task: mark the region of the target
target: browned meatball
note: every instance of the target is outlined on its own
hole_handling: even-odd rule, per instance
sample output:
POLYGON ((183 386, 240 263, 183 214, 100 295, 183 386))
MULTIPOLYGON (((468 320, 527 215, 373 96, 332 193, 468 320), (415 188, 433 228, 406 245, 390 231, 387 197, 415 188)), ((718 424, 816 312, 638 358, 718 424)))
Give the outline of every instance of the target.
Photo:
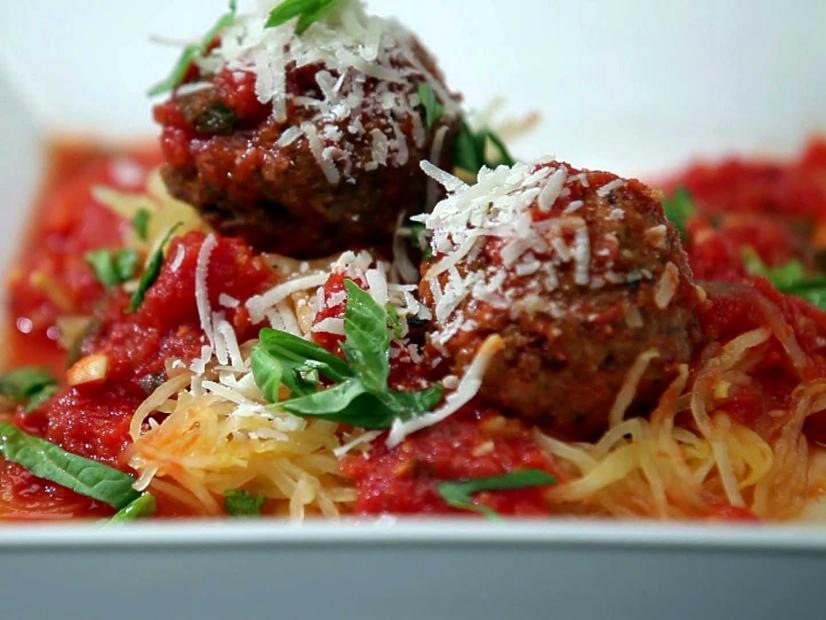
POLYGON ((529 419, 567 438, 587 439, 607 429, 611 408, 632 367, 645 368, 633 402, 638 406, 651 404, 675 376, 676 365, 689 361, 700 333, 694 313, 701 292, 695 287, 677 231, 664 218, 659 194, 636 180, 625 180, 605 172, 581 172, 564 163, 544 162, 482 172, 478 185, 467 188, 453 182, 454 193, 423 219, 433 235, 434 258, 424 264, 421 294, 433 312, 435 329, 427 338, 432 355, 445 358, 461 376, 488 335, 500 334, 506 343, 487 368, 480 396, 514 415, 529 419))
POLYGON ((304 258, 324 256, 338 250, 385 244, 391 239, 401 212, 416 213, 425 210, 428 180, 417 165, 421 159, 435 159, 450 168, 458 105, 446 88, 434 60, 412 34, 394 22, 365 17, 358 3, 346 2, 336 12, 299 35, 294 33, 292 22, 275 28, 262 28, 262 20, 242 19, 222 35, 221 43, 199 64, 200 71, 189 80, 201 83, 183 88, 154 110, 156 119, 163 127, 161 142, 166 161, 162 175, 173 196, 194 205, 213 227, 226 234, 241 236, 260 249, 304 258), (428 115, 419 93, 422 85, 435 102, 428 115))

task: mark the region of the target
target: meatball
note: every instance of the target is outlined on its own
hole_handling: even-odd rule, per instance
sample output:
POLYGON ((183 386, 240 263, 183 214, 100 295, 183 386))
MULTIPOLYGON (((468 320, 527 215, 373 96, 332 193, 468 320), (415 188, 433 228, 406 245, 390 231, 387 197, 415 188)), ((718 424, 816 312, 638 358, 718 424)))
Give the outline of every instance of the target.
POLYGON ((410 32, 394 22, 364 15, 358 2, 344 2, 337 10, 299 35, 291 22, 271 29, 258 16, 241 17, 224 34, 189 77, 191 84, 177 90, 170 100, 155 107, 155 118, 162 126, 161 143, 166 162, 161 173, 172 195, 193 205, 214 228, 225 234, 242 237, 258 249, 303 258, 321 257, 343 249, 386 245, 392 238, 400 213, 421 213, 426 207, 428 180, 417 165, 421 159, 438 160, 441 166, 451 167, 454 136, 458 128, 456 99, 447 90, 433 58, 410 32))
POLYGON ((665 220, 660 195, 637 180, 625 180, 606 172, 579 171, 564 163, 545 161, 481 171, 477 185, 471 186, 422 164, 453 193, 422 219, 432 234, 433 257, 424 263, 420 294, 433 313, 435 329, 428 334, 428 346, 435 365, 442 358, 461 376, 488 335, 500 334, 506 344, 487 367, 480 392, 481 398, 505 411, 570 439, 589 439, 607 429, 612 405, 635 363, 641 374, 633 404, 640 407, 652 404, 675 376, 676 366, 689 360, 700 335, 694 312, 703 292, 695 286, 677 231, 665 220))

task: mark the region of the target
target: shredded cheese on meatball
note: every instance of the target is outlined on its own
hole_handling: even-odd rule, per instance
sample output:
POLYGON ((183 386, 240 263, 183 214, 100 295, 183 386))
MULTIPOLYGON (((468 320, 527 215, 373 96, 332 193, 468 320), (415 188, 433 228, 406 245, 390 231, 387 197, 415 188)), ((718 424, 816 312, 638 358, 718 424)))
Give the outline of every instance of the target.
POLYGON ((419 84, 428 84, 444 109, 443 114, 453 118, 458 112, 457 101, 419 59, 421 51, 413 34, 396 21, 367 15, 360 0, 343 0, 324 19, 314 22, 301 36, 295 33, 296 19, 276 27, 265 27, 274 2, 261 2, 257 12, 240 16, 222 33, 219 45, 203 58, 196 60, 202 75, 208 77, 222 70, 254 73, 256 98, 263 104, 271 104, 273 117, 280 122, 287 122, 290 107, 302 109, 304 123, 286 128, 276 143, 285 146, 304 139, 329 182, 336 185, 343 179, 354 179, 354 169, 374 170, 380 166, 400 167, 408 163, 411 139, 417 149, 423 147, 428 136, 417 107, 421 104, 418 93, 419 84), (321 65, 314 75, 318 93, 292 94, 287 87, 289 73, 305 67, 321 65), (354 144, 364 145, 372 151, 372 160, 357 156, 354 144), (360 119, 368 117, 382 119, 368 134, 360 119), (413 130, 406 133, 402 128, 411 124, 413 130))

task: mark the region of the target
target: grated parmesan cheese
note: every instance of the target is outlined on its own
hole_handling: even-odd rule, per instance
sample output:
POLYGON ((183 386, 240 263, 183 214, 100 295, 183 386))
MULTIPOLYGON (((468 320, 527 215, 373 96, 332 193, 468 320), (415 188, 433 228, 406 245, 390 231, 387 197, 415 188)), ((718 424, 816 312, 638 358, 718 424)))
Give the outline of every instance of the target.
POLYGON ((182 264, 185 257, 185 249, 183 244, 178 244, 175 256, 174 257, 170 264, 170 269, 174 274, 179 270, 182 264))
POLYGON ((367 15, 361 0, 343 0, 300 35, 295 34, 297 18, 276 27, 265 27, 272 2, 260 2, 257 11, 240 16, 222 32, 219 45, 195 61, 206 79, 224 69, 239 75, 251 73, 255 76, 255 93, 260 104, 271 104, 274 120, 283 123, 288 121, 288 110, 299 108, 303 121, 300 127, 288 126, 276 140, 277 147, 285 148, 304 138, 327 181, 334 185, 345 179, 351 183, 355 169, 374 170, 383 166, 403 166, 411 159, 411 147, 423 148, 428 136, 420 117, 418 91, 419 84, 429 84, 443 108, 445 117, 456 117, 459 109, 458 102, 418 58, 420 46, 413 34, 396 21, 367 15), (314 75, 318 92, 291 93, 287 87, 290 72, 314 65, 322 67, 314 75), (362 118, 381 119, 369 133, 365 129, 362 118), (412 130, 409 137, 402 130, 409 118, 412 130), (355 148, 369 149, 373 157, 364 157, 355 148))
POLYGON ((217 240, 214 234, 210 233, 205 238, 200 247, 196 263, 195 278, 195 297, 201 328, 213 349, 215 348, 215 337, 213 332, 212 319, 212 312, 209 299, 208 290, 208 271, 210 256, 217 244, 217 240))

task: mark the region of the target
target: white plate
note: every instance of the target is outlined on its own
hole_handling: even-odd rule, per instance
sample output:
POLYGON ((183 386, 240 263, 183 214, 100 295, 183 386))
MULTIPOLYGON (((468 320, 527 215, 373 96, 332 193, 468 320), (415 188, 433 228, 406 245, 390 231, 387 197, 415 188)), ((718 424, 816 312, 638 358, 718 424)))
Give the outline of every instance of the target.
POLYGON ((550 522, 494 524, 477 521, 405 522, 374 524, 307 524, 297 527, 262 522, 244 523, 141 524, 118 529, 84 526, 0 528, 0 597, 4 618, 47 618, 103 620, 270 618, 401 619, 560 618, 765 619, 822 617, 826 596, 823 581, 826 534, 823 530, 776 528, 550 522))
MULTIPOLYGON (((822 616, 825 602, 826 531, 801 527, 734 527, 555 521, 499 524, 453 520, 427 523, 384 520, 377 523, 288 525, 283 523, 148 523, 118 529, 87 525, 0 527, 0 615, 4 618, 280 618, 588 618, 782 618, 822 616)), ((780 4, 769 0, 578 2, 427 0, 401 3, 375 0, 375 8, 401 15, 438 54, 451 82, 475 108, 504 92, 517 113, 541 109, 547 122, 517 146, 527 156, 553 152, 580 165, 633 173, 668 169, 694 155, 718 155, 732 151, 791 152, 814 130, 826 129, 826 3, 815 0, 780 4)), ((144 88, 168 69, 175 52, 146 44, 147 34, 184 35, 200 33, 225 3, 220 0, 146 0, 126 3, 107 0, 31 0, 0 3, 0 185, 3 190, 0 264, 3 274, 22 230, 39 172, 37 144, 41 135, 56 128, 123 137, 152 131, 144 88)))

